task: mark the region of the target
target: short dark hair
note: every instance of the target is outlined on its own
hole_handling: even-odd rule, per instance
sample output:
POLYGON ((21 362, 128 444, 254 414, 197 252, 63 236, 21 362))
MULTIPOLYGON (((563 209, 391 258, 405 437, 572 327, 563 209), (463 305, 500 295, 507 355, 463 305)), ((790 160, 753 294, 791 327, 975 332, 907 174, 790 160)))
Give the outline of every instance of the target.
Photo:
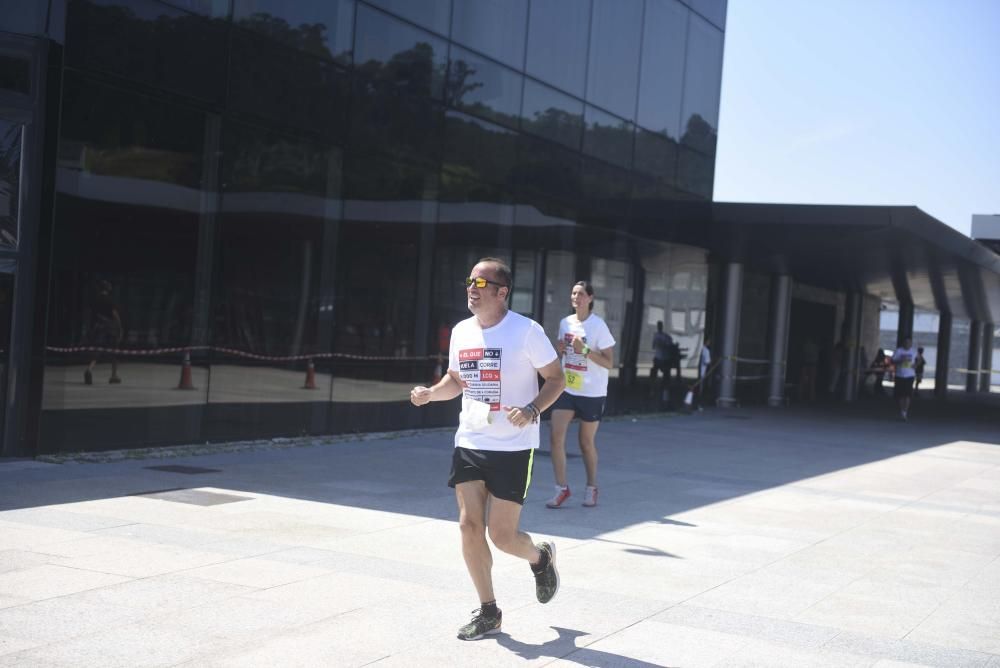
POLYGON ((486 263, 490 263, 494 265, 499 282, 508 287, 512 286, 512 272, 509 266, 504 260, 493 257, 485 257, 478 260, 477 264, 486 263))

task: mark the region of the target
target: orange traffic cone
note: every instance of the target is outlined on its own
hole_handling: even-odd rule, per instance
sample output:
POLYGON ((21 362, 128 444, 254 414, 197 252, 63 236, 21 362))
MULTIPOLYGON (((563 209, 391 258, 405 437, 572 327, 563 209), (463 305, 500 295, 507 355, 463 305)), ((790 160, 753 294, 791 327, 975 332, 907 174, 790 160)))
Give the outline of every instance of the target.
POLYGON ((314 364, 312 359, 310 358, 307 363, 307 368, 305 381, 302 389, 314 390, 317 389, 314 364))
POLYGON ((193 384, 191 364, 190 351, 185 351, 183 358, 180 380, 176 389, 185 390, 192 390, 196 389, 193 384))

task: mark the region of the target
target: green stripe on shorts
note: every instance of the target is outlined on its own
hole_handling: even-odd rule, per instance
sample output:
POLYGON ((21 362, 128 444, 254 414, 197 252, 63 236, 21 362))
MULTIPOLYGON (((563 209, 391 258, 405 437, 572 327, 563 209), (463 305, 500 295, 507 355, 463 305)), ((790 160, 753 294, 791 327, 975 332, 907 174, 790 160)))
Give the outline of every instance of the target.
POLYGON ((533 459, 535 448, 532 448, 530 451, 527 472, 527 476, 524 493, 522 499, 526 499, 531 480, 532 475, 533 459))

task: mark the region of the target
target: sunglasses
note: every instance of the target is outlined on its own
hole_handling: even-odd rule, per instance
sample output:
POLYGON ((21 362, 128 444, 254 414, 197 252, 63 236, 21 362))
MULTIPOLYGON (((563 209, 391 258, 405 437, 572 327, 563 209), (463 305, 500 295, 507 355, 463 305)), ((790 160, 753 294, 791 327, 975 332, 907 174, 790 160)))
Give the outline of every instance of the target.
POLYGON ((465 285, 467 288, 475 285, 476 288, 483 289, 489 284, 499 287, 509 287, 505 284, 491 281, 482 277, 469 277, 465 279, 465 285))

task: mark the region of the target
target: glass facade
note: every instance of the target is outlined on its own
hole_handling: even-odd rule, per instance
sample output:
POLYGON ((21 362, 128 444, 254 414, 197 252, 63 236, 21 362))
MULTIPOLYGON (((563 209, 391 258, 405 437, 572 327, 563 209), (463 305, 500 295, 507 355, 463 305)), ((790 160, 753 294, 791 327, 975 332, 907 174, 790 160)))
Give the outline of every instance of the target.
MULTIPOLYGON (((659 320, 689 353, 683 372, 692 377, 705 322, 706 251, 672 242, 668 222, 633 226, 633 206, 653 200, 711 199, 722 53, 724 5, 663 0, 406 0, 278 2, 274 0, 70 0, 67 9, 39 452, 450 425, 456 411, 446 403, 412 411, 407 391, 443 372, 450 327, 468 315, 462 279, 480 256, 504 257, 515 270, 511 307, 541 322, 554 337, 576 280, 590 280, 596 291, 596 306, 617 339, 609 411, 635 409, 652 357, 652 335, 659 320)), ((11 130, 4 126, 0 144, 0 186, 10 178, 11 130)), ((16 243, 16 229, 0 190, 0 243, 16 243)))

